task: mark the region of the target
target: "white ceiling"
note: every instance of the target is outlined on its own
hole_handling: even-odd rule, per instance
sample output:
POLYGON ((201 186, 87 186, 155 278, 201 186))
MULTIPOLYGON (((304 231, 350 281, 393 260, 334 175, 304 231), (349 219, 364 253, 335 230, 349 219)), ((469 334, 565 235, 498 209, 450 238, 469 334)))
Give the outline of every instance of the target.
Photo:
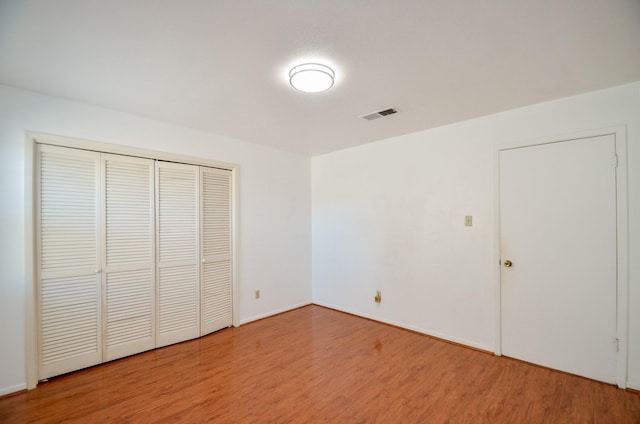
POLYGON ((141 115, 230 137, 313 155, 557 98, 640 80, 640 0, 163 0, 0 0, 0 83, 141 115), (302 61, 321 61, 335 68, 336 84, 329 92, 307 95, 288 86, 287 70, 302 61), (399 114, 368 122, 358 116, 390 107, 398 108, 399 114))

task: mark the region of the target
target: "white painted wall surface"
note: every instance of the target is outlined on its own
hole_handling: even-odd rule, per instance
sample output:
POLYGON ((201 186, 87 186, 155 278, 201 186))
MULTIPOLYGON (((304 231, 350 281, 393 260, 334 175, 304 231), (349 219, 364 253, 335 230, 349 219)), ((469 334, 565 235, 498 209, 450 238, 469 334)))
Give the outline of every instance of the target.
MULTIPOLYGON (((365 145, 312 158, 312 177, 313 296, 314 302, 492 351, 495 343, 495 307, 493 293, 493 148, 497 145, 570 134, 593 129, 623 125, 627 127, 628 154, 630 266, 628 385, 640 390, 640 82, 531 106, 365 145), (464 215, 473 215, 473 227, 464 227, 464 215), (376 290, 382 290, 382 303, 378 305, 373 300, 376 290)), ((366 124, 383 126, 386 120, 380 119, 366 124)))
POLYGON ((31 282, 25 280, 25 134, 27 130, 192 156, 240 165, 239 185, 240 218, 239 249, 240 320, 244 322, 311 302, 310 158, 304 156, 201 132, 139 117, 7 87, 0 86, 0 372, 0 395, 25 388, 25 286, 31 282), (254 300, 255 289, 261 290, 261 299, 254 300))

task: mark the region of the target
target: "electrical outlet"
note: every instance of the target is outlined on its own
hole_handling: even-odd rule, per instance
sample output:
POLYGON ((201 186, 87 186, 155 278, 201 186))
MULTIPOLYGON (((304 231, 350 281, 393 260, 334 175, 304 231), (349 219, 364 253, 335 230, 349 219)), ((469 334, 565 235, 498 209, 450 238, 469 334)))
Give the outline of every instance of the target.
POLYGON ((381 291, 376 291, 376 297, 375 295, 374 300, 376 303, 380 303, 381 301, 381 291))
POLYGON ((255 299, 260 299, 260 290, 256 290, 255 293, 255 299))

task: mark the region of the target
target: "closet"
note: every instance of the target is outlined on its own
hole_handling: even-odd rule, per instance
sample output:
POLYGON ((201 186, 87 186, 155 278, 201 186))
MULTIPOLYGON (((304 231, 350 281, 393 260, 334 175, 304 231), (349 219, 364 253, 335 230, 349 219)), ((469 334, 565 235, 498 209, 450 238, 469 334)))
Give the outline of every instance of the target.
POLYGON ((166 345, 198 337, 232 325, 232 264, 231 171, 214 168, 56 146, 37 144, 36 174, 37 252, 37 292, 39 380, 166 345))

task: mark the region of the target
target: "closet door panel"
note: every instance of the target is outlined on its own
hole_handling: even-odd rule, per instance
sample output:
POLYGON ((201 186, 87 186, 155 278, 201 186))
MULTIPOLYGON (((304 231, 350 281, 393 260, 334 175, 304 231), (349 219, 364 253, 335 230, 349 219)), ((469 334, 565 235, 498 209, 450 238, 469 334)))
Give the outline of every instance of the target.
POLYGON ((157 333, 156 346, 163 346, 198 337, 200 334, 199 279, 199 172, 197 166, 162 162, 157 162, 156 167, 157 261, 158 278, 157 291, 158 306, 157 317, 157 333))
POLYGON ((201 286, 202 294, 201 298, 202 322, 201 335, 207 334, 231 326, 232 322, 232 291, 231 232, 232 228, 231 205, 231 171, 201 167, 201 245, 202 249, 201 278, 201 286))
POLYGON ((36 205, 37 215, 37 293, 39 333, 39 379, 46 378, 100 363, 102 359, 101 282, 100 191, 100 154, 93 152, 38 144, 36 205))
POLYGON ((155 247, 154 202, 154 161, 145 159, 116 155, 102 154, 104 178, 104 232, 105 236, 103 293, 105 301, 104 360, 107 361, 155 348, 155 247))

